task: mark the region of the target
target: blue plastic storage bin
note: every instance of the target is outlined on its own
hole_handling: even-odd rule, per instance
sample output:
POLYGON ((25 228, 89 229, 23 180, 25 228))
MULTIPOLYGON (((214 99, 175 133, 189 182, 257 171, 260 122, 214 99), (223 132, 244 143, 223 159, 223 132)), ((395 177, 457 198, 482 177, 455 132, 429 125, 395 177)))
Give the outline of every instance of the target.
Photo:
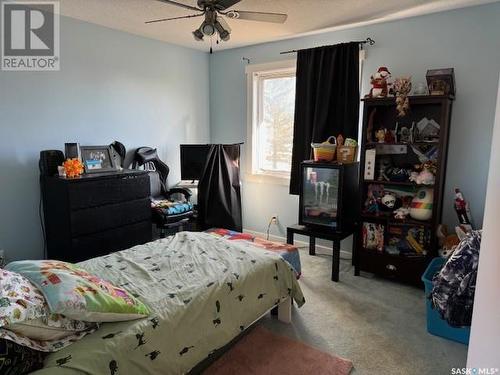
POLYGON ((442 267, 446 260, 442 258, 434 258, 427 268, 421 279, 424 283, 425 287, 427 318, 427 329, 429 333, 438 336, 464 344, 468 345, 470 334, 470 327, 458 328, 451 327, 446 321, 441 318, 438 312, 434 309, 432 307, 431 301, 427 298, 430 294, 432 290, 432 280, 434 275, 441 270, 442 267))

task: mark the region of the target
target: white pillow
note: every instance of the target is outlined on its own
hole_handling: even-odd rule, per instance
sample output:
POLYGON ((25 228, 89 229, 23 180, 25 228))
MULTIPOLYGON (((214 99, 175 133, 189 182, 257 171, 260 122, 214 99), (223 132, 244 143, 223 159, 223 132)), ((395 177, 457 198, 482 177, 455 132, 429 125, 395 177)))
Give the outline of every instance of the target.
POLYGON ((97 324, 73 320, 57 314, 51 314, 41 318, 28 320, 18 323, 9 325, 4 328, 18 334, 34 340, 43 341, 47 341, 58 340, 72 336, 78 333, 92 330, 97 328, 97 324))

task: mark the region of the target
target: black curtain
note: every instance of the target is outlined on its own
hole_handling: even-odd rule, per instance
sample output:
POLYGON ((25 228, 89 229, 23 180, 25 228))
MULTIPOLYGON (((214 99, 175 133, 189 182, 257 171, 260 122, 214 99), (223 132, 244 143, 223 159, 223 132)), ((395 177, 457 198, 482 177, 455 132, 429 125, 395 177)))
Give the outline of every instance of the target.
POLYGON ((239 165, 240 157, 240 144, 234 145, 211 145, 203 173, 198 185, 198 195, 199 217, 202 227, 205 229, 216 227, 224 228, 241 232, 242 230, 242 224, 241 201, 239 165))
POLYGON ((341 134, 346 138, 358 138, 359 102, 360 98, 359 87, 359 42, 347 43, 298 51, 296 79, 296 93, 292 161, 292 165, 290 185, 290 194, 298 195, 300 191, 300 163, 311 158, 311 142, 324 142, 329 136, 341 134))

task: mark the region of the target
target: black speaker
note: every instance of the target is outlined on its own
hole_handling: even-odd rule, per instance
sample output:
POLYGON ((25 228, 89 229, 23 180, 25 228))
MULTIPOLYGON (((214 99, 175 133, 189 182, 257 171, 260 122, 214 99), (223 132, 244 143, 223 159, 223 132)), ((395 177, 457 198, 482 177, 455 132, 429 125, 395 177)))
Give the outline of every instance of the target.
POLYGON ((45 150, 40 152, 40 157, 39 164, 40 174, 43 176, 53 176, 58 174, 58 166, 61 166, 65 160, 63 152, 59 150, 45 150))

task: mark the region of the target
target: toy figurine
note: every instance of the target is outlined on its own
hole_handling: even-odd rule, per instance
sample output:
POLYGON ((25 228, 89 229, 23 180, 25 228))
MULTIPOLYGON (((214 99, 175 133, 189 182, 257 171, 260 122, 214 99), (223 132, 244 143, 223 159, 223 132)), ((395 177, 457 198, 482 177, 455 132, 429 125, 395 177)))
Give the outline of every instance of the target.
POLYGON ((455 189, 455 200, 454 202, 455 210, 457 214, 460 224, 471 226, 470 214, 470 210, 469 205, 465 200, 462 193, 461 193, 460 189, 456 188, 455 189))
POLYGON ((379 214, 379 201, 384 194, 384 190, 383 185, 373 184, 369 184, 367 191, 367 198, 364 204, 364 209, 366 213, 377 215, 379 214))
POLYGON ((383 143, 385 142, 386 130, 387 129, 378 129, 375 134, 375 138, 377 139, 378 143, 383 143))
POLYGON ((390 77, 390 73, 387 67, 380 67, 375 74, 371 76, 371 80, 370 82, 372 86, 370 93, 366 96, 372 98, 383 97, 387 97, 389 93, 389 85, 388 81, 390 77))
POLYGON ((390 144, 395 143, 396 139, 394 135, 393 131, 386 129, 384 129, 385 133, 384 138, 384 143, 386 143, 390 144))
POLYGON ((378 181, 389 181, 389 179, 386 173, 391 167, 391 161, 387 158, 380 158, 378 161, 378 169, 379 167, 378 176, 378 181))
POLYGON ((364 205, 366 213, 368 213, 378 215, 379 211, 378 203, 372 192, 368 192, 368 195, 364 205))
POLYGON ((397 140, 401 143, 410 143, 412 142, 411 131, 409 128, 403 126, 399 131, 399 140, 397 140))
POLYGON ((337 146, 343 146, 344 144, 344 136, 343 138, 342 134, 339 134, 336 139, 337 143, 337 146))

